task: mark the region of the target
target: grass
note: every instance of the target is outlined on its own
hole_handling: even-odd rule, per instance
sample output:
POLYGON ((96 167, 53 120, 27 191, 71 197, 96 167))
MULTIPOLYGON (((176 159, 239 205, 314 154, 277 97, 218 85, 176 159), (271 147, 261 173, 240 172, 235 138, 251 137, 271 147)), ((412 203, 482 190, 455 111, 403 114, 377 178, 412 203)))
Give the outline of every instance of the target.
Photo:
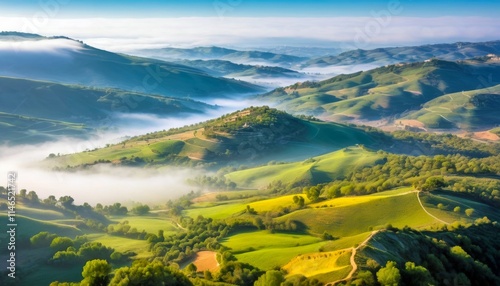
POLYGON ((352 247, 355 245, 358 245, 364 241, 371 233, 372 232, 366 232, 358 234, 352 236, 344 237, 332 241, 328 241, 322 248, 323 251, 328 252, 340 250, 352 247))
POLYGON ((116 223, 122 222, 124 221, 128 221, 130 226, 137 229, 140 233, 143 229, 148 233, 157 234, 159 230, 163 230, 165 235, 173 234, 177 232, 179 228, 166 218, 161 217, 152 215, 145 215, 143 216, 135 216, 115 217, 111 219, 116 223))
MULTIPOLYGON (((297 256, 285 265, 282 267, 287 271, 289 276, 301 274, 307 277, 313 277, 318 279, 318 275, 325 275, 329 273, 335 273, 335 276, 342 278, 346 276, 352 268, 350 264, 350 257, 353 250, 347 249, 337 251, 329 252, 310 253, 297 256)), ((320 281, 325 282, 331 282, 337 279, 326 280, 326 277, 322 277, 320 281)))
MULTIPOLYGON (((67 236, 72 237, 83 234, 81 230, 73 226, 69 226, 64 224, 41 220, 36 219, 28 217, 21 215, 16 215, 16 222, 18 226, 16 234, 19 238, 29 238, 34 235, 40 232, 45 231, 57 234, 61 236, 67 236)), ((7 221, 7 215, 4 213, 0 213, 0 219, 6 221, 7 221)))
POLYGON ((100 242, 104 245, 109 247, 113 247, 117 251, 121 252, 132 251, 138 254, 133 258, 148 258, 152 256, 151 252, 148 251, 149 246, 146 240, 139 240, 121 237, 108 235, 109 234, 91 234, 86 236, 92 241, 100 242))
POLYGON ((268 270, 283 266, 284 265, 293 258, 298 255, 307 253, 318 252, 322 245, 324 245, 324 241, 312 244, 306 245, 293 247, 275 248, 266 248, 254 251, 247 252, 235 255, 238 260, 242 262, 248 263, 257 267, 264 270, 268 270))
POLYGON ((367 151, 359 147, 350 147, 348 148, 316 157, 300 162, 276 165, 271 165, 239 171, 227 174, 226 178, 234 182, 240 187, 255 188, 265 187, 270 183, 274 181, 281 181, 284 183, 291 183, 302 180, 307 180, 314 184, 319 184, 342 178, 359 168, 374 165, 380 157, 377 153, 373 152, 367 151))
POLYGON ((267 248, 282 248, 299 246, 312 244, 322 241, 318 238, 313 236, 297 234, 273 233, 266 231, 256 231, 254 232, 245 232, 236 234, 224 239, 222 243, 226 246, 231 248, 234 253, 244 252, 250 249, 257 250, 267 248))
POLYGON ((232 248, 231 252, 235 253, 238 260, 244 262, 251 264, 262 269, 267 270, 286 264, 289 260, 300 254, 320 251, 318 250, 325 243, 315 236, 297 234, 271 233, 267 231, 256 231, 254 232, 244 232, 233 235, 221 241, 223 245, 232 248))
MULTIPOLYGON (((278 108, 302 114, 312 114, 339 121, 358 119, 378 120, 389 115, 397 115, 409 110, 414 110, 425 104, 432 108, 431 100, 445 97, 440 95, 476 89, 478 86, 486 88, 491 84, 485 85, 478 76, 480 74, 485 77, 497 75, 497 70, 485 68, 472 63, 454 63, 436 60, 428 62, 382 67, 363 72, 346 75, 341 75, 310 85, 296 85, 273 91, 263 96, 266 100, 275 102, 278 108), (476 75, 472 75, 468 70, 472 67, 475 71, 476 75)), ((454 112, 458 120, 450 119, 452 124, 439 115, 441 111, 433 109, 437 116, 427 116, 420 119, 427 123, 442 127, 451 126, 457 122, 466 125, 474 126, 480 123, 489 123, 487 118, 495 119, 494 115, 497 109, 493 108, 486 113, 479 112, 454 112), (474 114, 482 118, 474 120, 474 114), (459 121, 460 116, 465 120, 459 121)))
POLYGON ((425 213, 418 202, 416 193, 410 193, 405 195, 383 196, 369 196, 368 202, 366 197, 355 197, 360 202, 351 201, 346 205, 339 207, 335 207, 336 200, 345 201, 345 197, 330 201, 327 207, 317 208, 309 208, 297 211, 279 218, 278 221, 293 220, 300 221, 309 227, 309 231, 314 234, 321 234, 325 231, 337 237, 346 237, 355 235, 366 232, 372 229, 379 229, 384 227, 389 223, 396 227, 403 227, 406 225, 416 228, 424 228, 437 222, 434 219, 425 213), (329 207, 330 203, 334 207, 329 207))
POLYGON ((223 203, 219 205, 211 207, 203 207, 193 208, 186 210, 182 214, 190 217, 195 218, 200 215, 201 215, 207 218, 218 219, 223 219, 231 216, 237 213, 242 213, 246 208, 246 204, 239 202, 234 202, 230 203, 223 203))
POLYGON ((500 127, 497 127, 492 129, 491 128, 490 132, 495 134, 499 136, 500 136, 500 127))
MULTIPOLYGON (((193 218, 195 218, 200 215, 210 218, 217 219, 222 219, 243 213, 246 209, 247 205, 249 206, 259 213, 270 211, 281 210, 288 207, 289 208, 294 207, 293 198, 296 195, 288 195, 275 198, 257 200, 257 198, 243 199, 225 202, 210 203, 210 202, 197 203, 191 208, 185 211, 184 214, 193 218)), ((298 196, 302 196, 307 204, 310 201, 303 195, 299 194, 298 196)))
POLYGON ((432 214, 448 222, 461 221, 472 222, 476 219, 486 216, 493 221, 496 220, 500 220, 500 216, 495 208, 480 202, 478 202, 459 197, 451 193, 444 193, 439 192, 433 193, 420 197, 427 210, 432 214), (470 208, 474 210, 473 216, 469 217, 465 215, 465 210, 470 208), (454 209, 456 206, 460 207, 460 211, 455 213, 454 209), (443 204, 443 209, 438 208, 438 204, 443 204))
POLYGON ((41 220, 59 220, 64 219, 67 217, 65 215, 60 212, 58 212, 53 210, 43 209, 39 209, 34 207, 30 207, 23 205, 19 205, 18 214, 28 217, 35 218, 41 220))
POLYGON ((479 94, 489 94, 494 93, 498 94, 500 91, 500 85, 491 87, 464 92, 459 92, 446 94, 428 102, 418 111, 414 112, 407 117, 410 119, 415 119, 420 121, 430 128, 446 128, 457 127, 465 129, 475 129, 482 128, 486 126, 494 126, 500 123, 497 117, 497 109, 492 102, 486 102, 487 106, 475 106, 470 100, 479 94))
POLYGON ((2 135, 2 141, 16 144, 25 143, 34 143, 47 141, 52 139, 56 136, 65 136, 84 137, 90 130, 83 125, 60 121, 18 115, 0 112, 0 132, 2 135))

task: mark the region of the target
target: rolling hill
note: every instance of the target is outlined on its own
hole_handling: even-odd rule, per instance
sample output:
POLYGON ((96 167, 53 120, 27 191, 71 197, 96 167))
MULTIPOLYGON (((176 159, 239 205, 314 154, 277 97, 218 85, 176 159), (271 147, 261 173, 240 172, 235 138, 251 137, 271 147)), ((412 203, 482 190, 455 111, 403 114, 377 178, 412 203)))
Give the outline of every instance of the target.
POLYGON ((346 75, 341 75, 319 82, 308 82, 300 83, 257 96, 261 100, 266 100, 279 108, 294 113, 310 114, 337 121, 343 121, 358 120, 365 121, 385 119, 389 120, 403 116, 407 112, 420 109, 422 105, 442 95, 452 93, 490 87, 500 82, 500 63, 494 55, 471 60, 455 62, 436 60, 407 64, 398 64, 346 75))
POLYGON ((232 62, 223 60, 184 60, 175 62, 179 64, 199 69, 213 76, 222 76, 230 78, 233 77, 249 77, 257 79, 260 78, 282 78, 286 77, 295 78, 300 78, 301 74, 295 71, 279 67, 265 66, 257 66, 240 64, 236 64, 232 62))
POLYGON ((9 145, 33 143, 37 143, 59 139, 60 139, 60 136, 65 136, 85 138, 93 131, 82 124, 78 124, 54 120, 23 116, 14 114, 0 112, 0 132, 2 135, 0 138, 0 143, 9 145))
POLYGON ((307 58, 282 54, 278 54, 270 52, 252 51, 243 51, 213 46, 211 47, 197 47, 188 49, 174 48, 150 49, 137 51, 137 53, 143 56, 167 60, 183 59, 190 60, 224 60, 239 64, 261 65, 272 66, 289 67, 305 61, 307 58))
POLYGON ((162 116, 169 116, 190 113, 200 113, 214 108, 212 106, 192 100, 152 95, 109 88, 103 89, 74 85, 66 85, 54 83, 13 78, 0 77, 0 112, 14 113, 19 115, 36 117, 55 120, 67 121, 75 123, 83 123, 91 125, 99 124, 99 121, 112 117, 114 113, 129 113, 152 114, 162 116))
POLYGON ((379 48, 371 50, 360 50, 362 49, 348 51, 334 56, 326 56, 312 59, 303 64, 301 68, 312 67, 321 67, 334 65, 339 66, 367 64, 376 64, 381 66, 390 64, 403 63, 418 62, 433 58, 452 61, 468 59, 476 57, 485 56, 489 54, 500 54, 500 41, 492 41, 490 42, 471 43, 469 42, 459 42, 451 44, 439 44, 416 46, 379 48))
POLYGON ((222 78, 215 78, 197 69, 162 61, 117 54, 94 48, 83 43, 66 37, 44 37, 36 35, 10 32, 1 32, 0 37, 0 75, 4 76, 82 85, 98 87, 115 88, 164 95, 164 96, 202 98, 226 97, 249 94, 262 91, 260 87, 244 82, 222 78))
POLYGON ((73 85, 68 85, 46 82, 12 78, 0 77, 0 133, 4 136, 0 138, 0 143, 16 144, 56 140, 62 136, 77 137, 85 138, 92 134, 96 128, 109 128, 124 121, 123 115, 137 114, 142 115, 147 114, 160 117, 177 116, 189 114, 200 114, 215 107, 192 100, 153 95, 108 88, 103 89, 73 85))
POLYGON ((117 163, 137 163, 137 165, 188 164, 234 164, 239 165, 243 164, 256 165, 274 160, 283 161, 301 160, 357 144, 372 145, 379 143, 378 139, 360 129, 338 124, 298 118, 281 111, 267 107, 252 107, 237 112, 225 115, 219 118, 195 125, 167 131, 163 131, 135 137, 121 143, 93 151, 54 158, 52 162, 60 166, 75 166, 83 164, 92 164, 100 160, 117 163))
POLYGON ((500 109, 500 84, 492 87, 470 91, 447 94, 439 97, 424 104, 420 110, 412 112, 403 119, 413 119, 423 123, 427 128, 446 129, 456 128, 468 130, 483 130, 492 128, 500 125, 500 119, 497 114, 500 109))
POLYGON ((383 157, 374 152, 367 151, 359 147, 351 147, 320 156, 311 158, 301 162, 290 163, 274 165, 270 165, 233 172, 226 175, 226 178, 235 183, 240 187, 247 188, 262 188, 274 181, 280 181, 285 184, 290 184, 302 182, 308 182, 308 184, 313 185, 330 182, 338 179, 342 179, 359 168, 361 168, 375 165, 383 157))

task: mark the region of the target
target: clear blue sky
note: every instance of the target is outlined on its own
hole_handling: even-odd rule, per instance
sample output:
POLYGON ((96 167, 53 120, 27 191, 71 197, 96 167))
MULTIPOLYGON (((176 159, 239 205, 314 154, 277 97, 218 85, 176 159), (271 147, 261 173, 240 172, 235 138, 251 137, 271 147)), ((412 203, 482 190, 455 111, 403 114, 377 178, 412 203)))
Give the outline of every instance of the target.
POLYGON ((57 17, 187 17, 192 16, 217 17, 219 13, 223 12, 225 16, 238 17, 319 17, 352 16, 371 16, 371 12, 386 9, 389 2, 399 2, 403 10, 400 16, 434 17, 439 16, 472 16, 497 17, 500 10, 500 0, 482 0, 472 1, 458 0, 450 1, 384 0, 359 0, 355 1, 337 0, 302 1, 280 0, 155 0, 138 1, 128 0, 20 0, 18 1, 0 1, 0 16, 30 16, 42 9, 42 3, 62 3, 58 9, 57 17))

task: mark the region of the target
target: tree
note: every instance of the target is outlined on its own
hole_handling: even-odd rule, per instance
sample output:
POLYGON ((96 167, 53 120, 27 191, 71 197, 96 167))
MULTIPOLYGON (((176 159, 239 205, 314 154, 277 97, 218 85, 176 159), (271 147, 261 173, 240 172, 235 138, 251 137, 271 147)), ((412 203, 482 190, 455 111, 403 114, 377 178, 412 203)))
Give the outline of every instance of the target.
POLYGON ((147 205, 141 205, 134 207, 132 210, 132 212, 138 215, 144 215, 148 213, 149 213, 150 209, 151 208, 147 205))
POLYGON ((421 266, 417 266, 412 262, 406 262, 405 266, 405 270, 403 272, 402 279, 405 285, 420 286, 435 285, 436 283, 430 273, 425 267, 421 266))
POLYGON ((309 188, 304 188, 304 192, 309 200, 313 202, 316 202, 319 198, 321 192, 321 188, 318 186, 314 186, 309 188))
POLYGON ((204 279, 209 280, 213 280, 213 278, 212 274, 209 270, 205 270, 203 273, 204 277, 204 279))
POLYGON ((53 239, 50 245, 50 247, 56 250, 57 251, 65 250, 69 247, 74 245, 74 243, 72 239, 68 237, 57 237, 53 239))
POLYGON ((58 235, 47 232, 41 232, 35 235, 30 238, 30 242, 33 247, 47 247, 51 245, 51 243, 57 236, 58 235))
POLYGON ((471 217, 474 213, 474 209, 470 208, 469 208, 465 210, 465 214, 469 217, 471 217))
POLYGON ((43 203, 48 205, 52 205, 52 206, 56 204, 57 202, 57 200, 54 195, 50 195, 49 197, 43 200, 43 203))
POLYGON ((457 206, 452 210, 456 213, 460 213, 461 209, 460 206, 457 206))
POLYGON ((116 271, 115 275, 108 285, 113 286, 138 285, 145 286, 168 285, 171 286, 189 286, 193 285, 185 275, 179 271, 165 265, 160 261, 149 262, 144 260, 135 260, 131 267, 126 267, 120 268, 116 271))
POLYGON ((70 196, 64 196, 59 198, 59 201, 63 207, 68 208, 74 207, 73 206, 74 199, 70 196))
POLYGON ((30 203, 34 204, 38 204, 40 202, 39 199, 39 198, 36 192, 35 191, 31 191, 26 195, 26 199, 29 200, 30 203))
POLYGON ((392 261, 387 261, 386 266, 381 268, 376 274, 377 278, 377 280, 381 285, 386 286, 397 286, 399 283, 401 279, 400 271, 399 270, 396 266, 396 262, 392 261))
POLYGON ((19 195, 21 198, 25 198, 27 193, 27 190, 26 189, 22 189, 19 191, 19 195))
POLYGON ((376 285, 376 282, 372 272, 368 271, 359 271, 359 272, 356 277, 357 278, 353 281, 353 285, 376 285))
POLYGON ((430 191, 438 189, 440 189, 446 186, 446 184, 443 177, 430 177, 428 178, 427 178, 423 186, 422 187, 422 191, 430 191))
POLYGON ((189 276, 194 277, 196 276, 197 268, 195 264, 191 263, 186 267, 186 271, 189 276))
POLYGON ((84 279, 83 279, 80 286, 87 286, 85 285, 94 286, 106 286, 110 281, 109 275, 111 272, 112 268, 106 260, 101 260, 95 259, 97 260, 91 260, 86 262, 85 266, 83 268, 82 275, 84 279))
POLYGON ((285 281, 284 276, 280 271, 274 270, 272 270, 268 271, 259 277, 257 281, 255 281, 254 286, 280 286, 282 282, 284 282, 285 281))

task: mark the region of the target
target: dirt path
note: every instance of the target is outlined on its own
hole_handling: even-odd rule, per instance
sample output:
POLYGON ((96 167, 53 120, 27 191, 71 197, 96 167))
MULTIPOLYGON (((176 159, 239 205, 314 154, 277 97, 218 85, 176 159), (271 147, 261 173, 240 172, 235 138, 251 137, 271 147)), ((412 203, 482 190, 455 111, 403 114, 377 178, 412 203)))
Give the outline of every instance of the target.
MULTIPOLYGON (((368 238, 367 238, 360 244, 356 247, 351 248, 352 252, 350 259, 350 263, 352 267, 352 269, 348 275, 345 278, 325 284, 325 286, 333 286, 337 284, 338 283, 346 281, 352 278, 352 277, 356 271, 357 271, 358 267, 355 261, 355 257, 357 253, 357 250, 365 246, 375 234, 379 232, 379 230, 375 230, 377 231, 372 231, 372 232, 368 238)), ((438 218, 427 211, 423 205, 421 201, 419 196, 421 191, 413 190, 415 191, 411 191, 400 194, 395 195, 395 196, 406 195, 412 193, 416 193, 418 201, 421 207, 424 211, 427 214, 436 220, 445 224, 449 224, 449 223, 438 218)))
POLYGON ((374 231, 372 231, 368 238, 367 238, 360 244, 356 247, 352 247, 352 253, 350 258, 350 262, 352 267, 352 269, 348 275, 344 278, 336 281, 325 284, 325 286, 332 286, 337 284, 337 283, 345 281, 351 279, 355 272, 357 271, 358 267, 355 261, 355 257, 358 249, 365 246, 374 235, 380 231, 378 230, 374 231))
POLYGON ((420 199, 420 192, 417 192, 417 198, 420 205, 424 211, 425 212, 430 216, 436 220, 443 223, 448 225, 449 223, 438 218, 427 211, 423 205, 420 199))

